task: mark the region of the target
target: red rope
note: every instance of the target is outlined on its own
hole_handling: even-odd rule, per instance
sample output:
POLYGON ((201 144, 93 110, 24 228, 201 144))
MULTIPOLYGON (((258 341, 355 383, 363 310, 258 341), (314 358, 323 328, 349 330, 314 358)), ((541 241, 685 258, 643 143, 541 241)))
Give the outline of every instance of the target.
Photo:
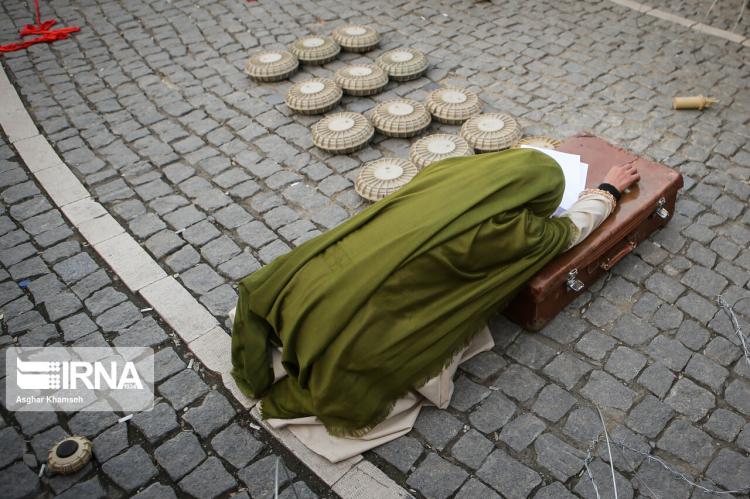
POLYGON ((39 0, 35 0, 36 25, 28 24, 21 29, 19 33, 21 37, 33 35, 40 35, 35 38, 18 42, 14 42, 0 46, 0 52, 10 52, 24 49, 34 44, 41 43, 49 43, 68 38, 71 33, 80 31, 80 27, 72 27, 53 29, 51 28, 57 23, 57 19, 52 19, 42 22, 41 19, 39 0))

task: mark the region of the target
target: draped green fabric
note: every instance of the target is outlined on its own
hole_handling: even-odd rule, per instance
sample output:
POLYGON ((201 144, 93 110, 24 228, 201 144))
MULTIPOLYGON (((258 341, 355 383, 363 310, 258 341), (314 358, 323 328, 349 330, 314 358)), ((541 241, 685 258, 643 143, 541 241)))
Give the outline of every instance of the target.
POLYGON ((565 184, 561 169, 548 155, 528 149, 513 150, 444 160, 427 167, 399 191, 375 203, 337 227, 297 247, 241 281, 232 338, 232 373, 243 392, 252 397, 261 397, 262 417, 289 418, 316 415, 332 435, 362 435, 384 419, 397 399, 439 373, 468 342, 490 316, 506 305, 521 285, 564 248, 573 234, 568 218, 548 218, 559 204, 565 184), (274 385, 269 349, 281 345, 283 366, 289 375, 274 385))

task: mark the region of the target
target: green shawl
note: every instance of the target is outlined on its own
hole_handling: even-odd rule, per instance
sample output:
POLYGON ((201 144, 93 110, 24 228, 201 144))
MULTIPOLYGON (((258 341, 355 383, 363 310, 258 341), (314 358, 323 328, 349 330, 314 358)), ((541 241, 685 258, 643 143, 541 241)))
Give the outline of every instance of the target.
POLYGON ((240 387, 249 397, 262 397, 261 407, 264 418, 292 418, 316 415, 332 435, 362 435, 386 418, 396 400, 438 374, 468 342, 490 316, 506 305, 517 289, 568 244, 573 228, 567 218, 548 218, 560 203, 565 183, 561 169, 548 155, 528 149, 514 149, 502 152, 448 159, 428 166, 399 191, 375 203, 333 229, 303 244, 242 280, 232 335, 232 374, 240 387), (288 376, 274 384, 269 352, 275 345, 283 347, 282 362, 288 376))

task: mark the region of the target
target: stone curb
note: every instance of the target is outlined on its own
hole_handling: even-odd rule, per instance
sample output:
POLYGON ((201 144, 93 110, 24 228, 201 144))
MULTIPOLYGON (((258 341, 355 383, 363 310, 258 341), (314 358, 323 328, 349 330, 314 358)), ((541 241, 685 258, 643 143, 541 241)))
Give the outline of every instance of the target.
POLYGON ((632 0, 609 0, 616 4, 644 14, 684 26, 698 32, 721 38, 739 44, 750 47, 750 39, 732 32, 714 27, 676 15, 655 8, 632 0))
POLYGON ((63 214, 131 291, 140 294, 185 343, 198 360, 207 368, 221 375, 223 383, 242 406, 252 410, 251 414, 258 422, 339 495, 345 499, 375 499, 404 498, 413 497, 380 470, 359 455, 334 465, 306 448, 289 430, 272 428, 261 418, 255 402, 243 394, 230 374, 231 364, 229 354, 232 341, 212 314, 188 292, 177 280, 167 274, 130 234, 96 201, 40 133, 0 64, 0 124, 27 167, 63 214))

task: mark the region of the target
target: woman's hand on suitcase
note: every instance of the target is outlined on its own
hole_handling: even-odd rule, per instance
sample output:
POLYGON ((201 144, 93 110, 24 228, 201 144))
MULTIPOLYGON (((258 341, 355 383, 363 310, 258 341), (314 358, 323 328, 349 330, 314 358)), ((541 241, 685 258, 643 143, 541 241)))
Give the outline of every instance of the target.
POLYGON ((605 177, 604 182, 612 185, 617 188, 620 192, 623 192, 633 184, 641 179, 637 169, 634 163, 627 163, 629 164, 619 165, 611 168, 605 177))

